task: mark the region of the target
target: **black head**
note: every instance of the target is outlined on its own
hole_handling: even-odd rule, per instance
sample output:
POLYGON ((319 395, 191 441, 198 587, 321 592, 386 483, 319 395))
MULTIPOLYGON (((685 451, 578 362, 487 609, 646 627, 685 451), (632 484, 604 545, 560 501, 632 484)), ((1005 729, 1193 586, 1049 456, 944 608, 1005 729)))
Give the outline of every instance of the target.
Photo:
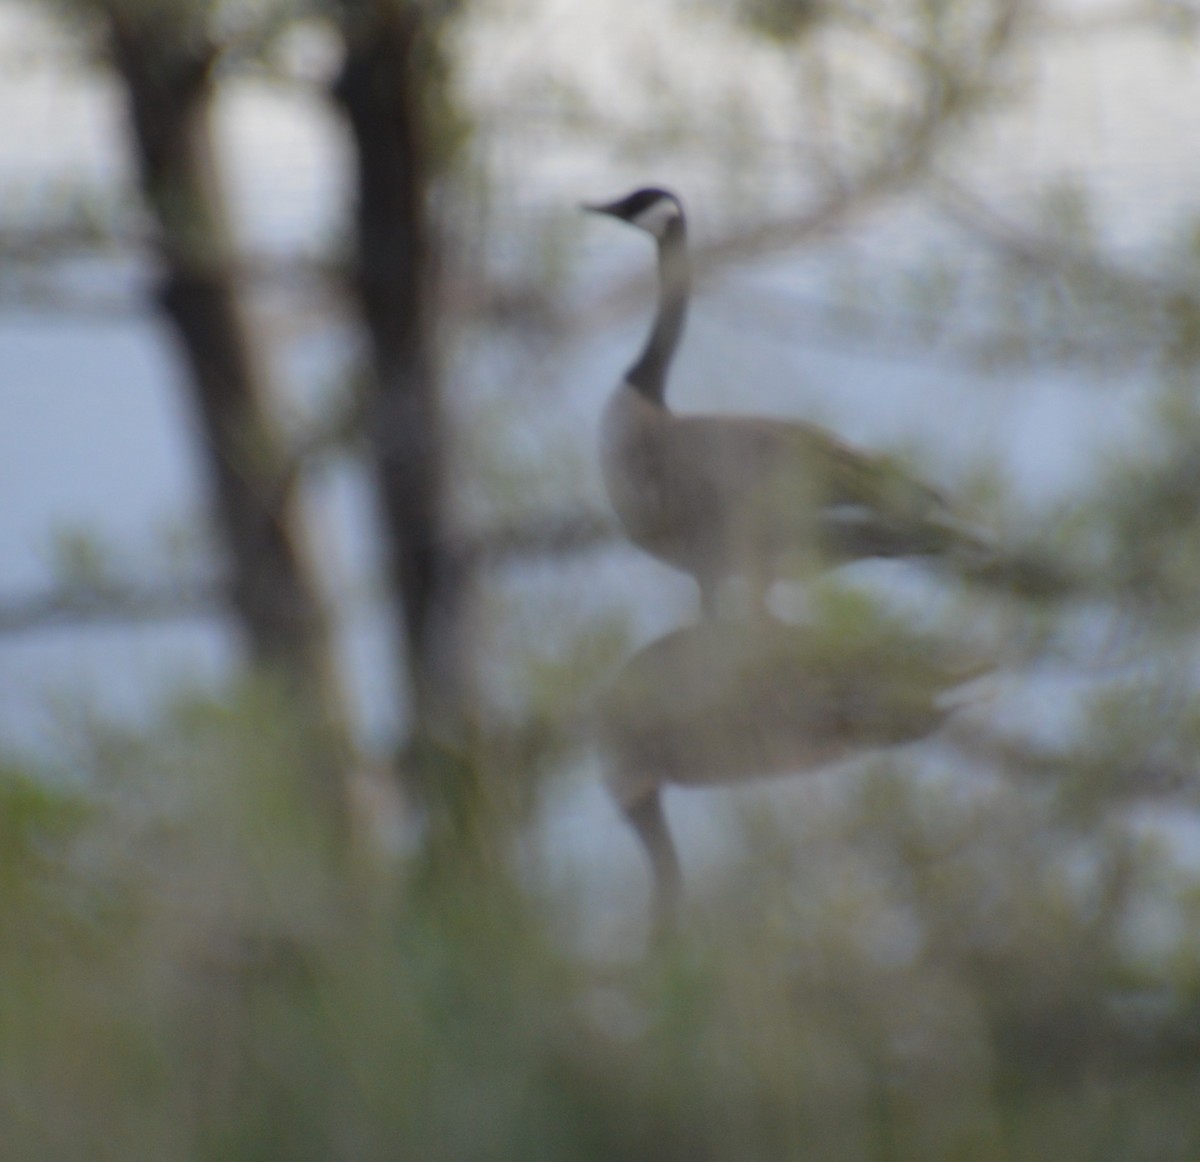
POLYGON ((585 205, 584 209, 618 218, 661 239, 672 226, 684 224, 684 212, 678 197, 665 189, 654 187, 647 187, 636 190, 622 198, 610 203, 585 205))

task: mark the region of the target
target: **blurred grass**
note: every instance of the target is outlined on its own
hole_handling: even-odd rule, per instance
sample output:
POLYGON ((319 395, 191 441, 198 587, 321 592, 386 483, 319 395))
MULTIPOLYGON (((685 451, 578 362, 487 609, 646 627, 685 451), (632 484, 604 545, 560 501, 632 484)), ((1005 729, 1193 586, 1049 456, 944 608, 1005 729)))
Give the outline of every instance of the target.
POLYGON ((799 844, 794 820, 777 811, 758 821, 741 854, 694 887, 690 921, 676 944, 588 959, 555 942, 555 909, 570 905, 514 871, 527 810, 486 785, 519 772, 480 767, 482 808, 475 825, 411 847, 406 855, 343 858, 302 790, 308 737, 267 687, 248 685, 222 701, 187 701, 146 736, 94 727, 71 778, 7 767, 0 774, 0 1149, 4 1159, 422 1160, 759 1159, 1175 1159, 1200 1156, 1200 973, 1195 960, 1134 969, 1116 937, 1138 879, 1138 848, 1116 848, 1072 880, 1072 846, 1048 807, 1000 793, 955 800, 888 761, 865 772, 840 815, 811 823, 799 844))

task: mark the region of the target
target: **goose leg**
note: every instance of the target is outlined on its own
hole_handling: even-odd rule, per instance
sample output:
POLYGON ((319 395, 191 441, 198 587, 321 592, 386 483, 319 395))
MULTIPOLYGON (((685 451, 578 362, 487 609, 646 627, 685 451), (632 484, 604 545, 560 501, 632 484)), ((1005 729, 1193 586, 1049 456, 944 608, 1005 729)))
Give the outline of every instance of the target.
POLYGON ((678 856, 663 809, 659 790, 656 788, 642 798, 623 808, 626 818, 637 834, 648 854, 654 878, 654 902, 653 909, 655 933, 661 937, 672 933, 676 928, 682 889, 682 874, 678 856))

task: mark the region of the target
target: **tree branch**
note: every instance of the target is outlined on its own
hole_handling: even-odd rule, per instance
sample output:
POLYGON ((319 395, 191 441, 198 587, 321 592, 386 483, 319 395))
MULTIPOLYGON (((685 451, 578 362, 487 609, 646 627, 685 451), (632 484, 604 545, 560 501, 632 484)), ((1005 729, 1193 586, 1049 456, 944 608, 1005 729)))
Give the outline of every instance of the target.
MULTIPOLYGON (((16 635, 87 624, 136 624, 221 616, 228 612, 228 582, 218 580, 184 579, 155 582, 116 580, 84 585, 69 584, 30 594, 0 598, 0 635, 16 635)), ((463 538, 444 549, 449 568, 459 575, 505 567, 540 558, 562 558, 604 548, 622 540, 612 520, 607 515, 586 508, 574 511, 519 520, 463 538)))

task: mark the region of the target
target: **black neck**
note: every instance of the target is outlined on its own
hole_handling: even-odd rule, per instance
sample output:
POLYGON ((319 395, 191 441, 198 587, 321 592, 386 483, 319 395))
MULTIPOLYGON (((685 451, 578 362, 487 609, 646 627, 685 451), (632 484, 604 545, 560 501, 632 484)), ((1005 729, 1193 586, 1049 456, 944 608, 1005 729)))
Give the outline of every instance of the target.
POLYGON ((679 219, 672 222, 658 243, 659 297, 654 323, 641 354, 626 374, 626 381, 645 398, 658 405, 664 405, 667 373, 682 333, 690 294, 690 275, 684 223, 679 219))

